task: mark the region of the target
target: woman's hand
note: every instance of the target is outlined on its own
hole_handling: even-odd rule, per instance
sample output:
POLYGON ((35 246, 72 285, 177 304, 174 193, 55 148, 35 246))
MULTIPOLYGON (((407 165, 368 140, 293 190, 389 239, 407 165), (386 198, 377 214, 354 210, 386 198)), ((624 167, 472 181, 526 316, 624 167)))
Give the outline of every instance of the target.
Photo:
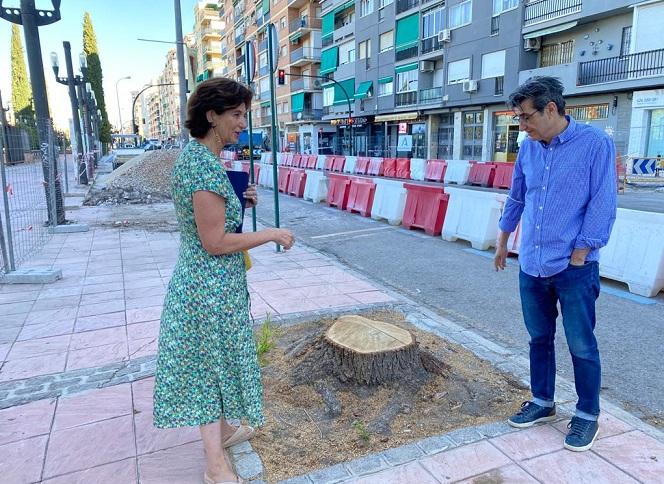
POLYGON ((270 239, 274 242, 282 246, 287 250, 293 246, 295 239, 293 234, 290 230, 284 229, 270 228, 272 229, 267 229, 270 234, 270 239))
POLYGON ((255 184, 250 184, 247 189, 243 194, 246 201, 246 208, 252 208, 256 206, 258 202, 258 195, 257 190, 255 184))

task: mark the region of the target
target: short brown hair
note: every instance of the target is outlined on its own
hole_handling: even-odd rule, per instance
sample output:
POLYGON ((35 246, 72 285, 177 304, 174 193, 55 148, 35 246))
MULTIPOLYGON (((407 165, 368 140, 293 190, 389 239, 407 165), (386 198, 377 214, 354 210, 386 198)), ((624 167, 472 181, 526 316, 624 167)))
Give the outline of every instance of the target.
POLYGON ((231 79, 220 77, 206 80, 200 83, 189 99, 187 106, 187 119, 185 125, 190 131, 191 136, 198 138, 204 137, 211 127, 206 115, 209 110, 214 110, 218 115, 244 104, 246 108, 250 109, 253 95, 252 91, 244 85, 231 79))

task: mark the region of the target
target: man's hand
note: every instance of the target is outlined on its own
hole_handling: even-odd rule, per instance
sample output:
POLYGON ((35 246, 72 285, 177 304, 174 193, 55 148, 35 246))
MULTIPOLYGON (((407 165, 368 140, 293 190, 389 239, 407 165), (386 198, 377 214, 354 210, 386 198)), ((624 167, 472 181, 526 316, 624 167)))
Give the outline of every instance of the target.
POLYGON ((587 256, 589 252, 589 249, 574 249, 571 256, 570 264, 576 266, 580 266, 584 265, 587 256))
POLYGON ((508 251, 506 246, 497 245, 494 258, 494 267, 496 271, 503 270, 505 269, 507 256, 508 251))
POLYGON ((257 190, 255 184, 250 184, 247 189, 243 194, 246 200, 246 208, 252 208, 256 206, 258 202, 258 195, 257 190))

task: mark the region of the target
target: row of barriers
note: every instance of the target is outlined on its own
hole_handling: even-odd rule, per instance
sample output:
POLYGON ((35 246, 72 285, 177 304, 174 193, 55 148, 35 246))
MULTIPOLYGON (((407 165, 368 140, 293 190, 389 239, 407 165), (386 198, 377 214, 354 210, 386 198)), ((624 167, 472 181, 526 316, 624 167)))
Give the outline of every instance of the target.
MULTIPOLYGON (((323 169, 311 169, 287 165, 284 161, 278 168, 277 190, 282 193, 343 210, 410 229, 418 229, 447 241, 466 240, 476 249, 485 250, 494 247, 498 233, 498 224, 507 196, 503 193, 470 189, 459 186, 445 186, 427 182, 426 175, 445 181, 450 169, 455 172, 451 177, 459 181, 465 178, 466 168, 460 169, 456 159, 443 165, 438 159, 426 165, 424 180, 391 179, 379 174, 350 174, 344 171, 347 159, 353 157, 345 157, 341 171, 334 171, 335 161, 323 156, 323 169)), ((664 214, 619 209, 610 242, 600 252, 600 274, 604 277, 626 283, 631 293, 653 298, 664 286, 664 214)), ((499 163, 468 163, 466 183, 488 186, 506 185, 505 178, 509 172, 502 172, 499 163)), ((254 166, 257 183, 264 187, 274 189, 272 165, 257 162, 254 166)), ((518 255, 520 243, 520 225, 508 240, 509 251, 518 255)), ((249 162, 231 162, 233 169, 249 171, 249 162)), ((305 163, 309 163, 309 156, 305 155, 305 163)))

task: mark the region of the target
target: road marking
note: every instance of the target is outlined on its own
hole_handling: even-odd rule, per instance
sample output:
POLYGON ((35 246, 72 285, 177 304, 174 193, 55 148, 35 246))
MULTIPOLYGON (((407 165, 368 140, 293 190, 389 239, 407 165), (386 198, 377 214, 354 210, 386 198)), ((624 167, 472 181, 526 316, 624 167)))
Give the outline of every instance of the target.
POLYGON ((316 239, 336 237, 336 236, 345 235, 355 234, 364 232, 384 230, 390 230, 395 228, 391 226, 387 226, 385 227, 380 227, 367 229, 363 229, 351 231, 342 232, 327 234, 315 236, 310 237, 310 239, 316 239))
MULTIPOLYGON (((476 249, 470 248, 461 249, 465 252, 483 257, 487 259, 494 260, 494 252, 488 251, 483 251, 476 249)), ((508 257, 506 260, 507 264, 513 265, 517 263, 517 261, 508 257)))
POLYGON ((647 298, 639 295, 633 294, 623 289, 619 289, 603 285, 601 285, 601 292, 625 299, 635 302, 639 304, 646 305, 661 304, 655 300, 651 298, 647 298))

